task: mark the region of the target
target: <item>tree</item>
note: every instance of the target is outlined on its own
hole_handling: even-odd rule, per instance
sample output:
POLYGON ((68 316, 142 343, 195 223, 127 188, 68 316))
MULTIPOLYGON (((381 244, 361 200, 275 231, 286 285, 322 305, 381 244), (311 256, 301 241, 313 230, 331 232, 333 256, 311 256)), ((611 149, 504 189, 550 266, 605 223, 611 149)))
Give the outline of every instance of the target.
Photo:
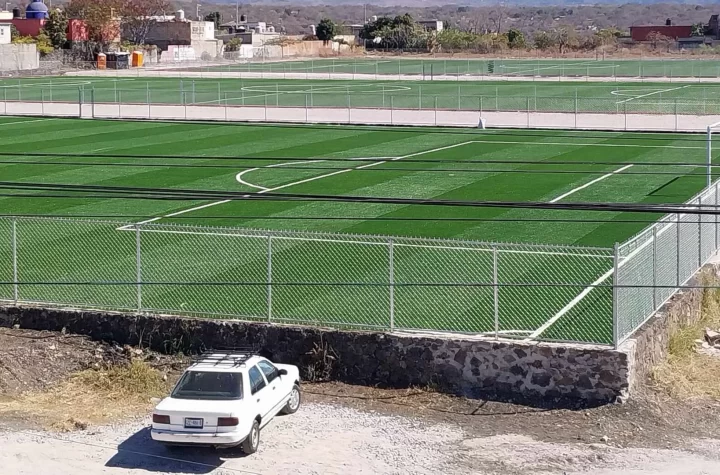
POLYGON ((18 38, 22 38, 22 36, 16 26, 11 24, 11 40, 14 44, 18 38))
POLYGON ((119 34, 119 25, 115 18, 116 13, 120 11, 123 6, 122 0, 71 0, 66 9, 68 18, 74 18, 83 20, 88 36, 88 40, 83 46, 86 59, 94 59, 94 55, 100 52, 107 51, 110 44, 119 34))
POLYGON ((577 46, 578 42, 574 29, 568 26, 561 26, 552 31, 552 36, 560 54, 564 54, 569 47, 577 46))
MULTIPOLYGON (((139 45, 144 45, 151 27, 156 22, 152 17, 163 14, 169 7, 167 0, 104 0, 113 2, 116 1, 120 2, 119 11, 123 33, 132 43, 139 45)), ((81 1, 79 0, 70 0, 73 1, 81 1)))
POLYGON ((670 49, 674 41, 673 39, 656 31, 651 31, 647 36, 647 41, 649 41, 653 49, 658 49, 659 45, 663 47, 669 52, 670 49))
POLYGON ((510 28, 507 33, 507 42, 508 46, 512 49, 522 49, 526 47, 526 43, 524 35, 522 32, 514 28, 510 28))
POLYGON ((37 50, 41 56, 45 56, 55 50, 54 49, 50 36, 44 30, 40 30, 39 34, 34 40, 37 50))
POLYGON ((321 40, 326 43, 332 40, 336 36, 338 27, 331 19, 327 18, 323 18, 318 24, 316 28, 316 35, 320 41, 321 40))
POLYGON ((692 25, 691 37, 695 37, 704 36, 705 34, 705 25, 701 23, 700 23, 692 25))
POLYGON ((242 39, 238 37, 237 37, 230 39, 225 45, 225 52, 235 52, 240 50, 241 48, 242 43, 242 39))
POLYGON ((62 10, 58 9, 54 9, 49 12, 49 17, 45 24, 44 28, 45 32, 49 38, 50 42, 54 48, 60 49, 64 47, 67 40, 67 36, 68 19, 66 13, 62 10))
POLYGON ((208 22, 213 22, 215 26, 215 30, 218 31, 220 30, 220 26, 222 22, 222 16, 220 12, 216 11, 209 14, 204 17, 204 20, 208 22))
POLYGON ((542 50, 546 50, 552 48, 556 45, 555 40, 548 32, 542 31, 537 31, 534 36, 534 45, 536 49, 542 50))

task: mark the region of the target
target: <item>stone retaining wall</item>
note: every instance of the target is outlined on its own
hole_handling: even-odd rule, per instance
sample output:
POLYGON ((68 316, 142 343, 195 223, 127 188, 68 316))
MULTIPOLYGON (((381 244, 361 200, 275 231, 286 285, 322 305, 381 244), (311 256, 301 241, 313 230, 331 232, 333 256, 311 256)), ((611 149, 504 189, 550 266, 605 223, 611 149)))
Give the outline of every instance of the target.
POLYGON ((58 331, 64 328, 69 332, 124 344, 143 345, 162 352, 199 351, 204 349, 253 344, 261 348, 261 353, 279 362, 298 364, 305 379, 324 378, 357 384, 393 387, 430 386, 444 392, 511 401, 546 407, 592 405, 611 402, 628 395, 630 360, 626 352, 591 346, 528 343, 469 338, 464 336, 448 337, 357 332, 215 320, 29 307, 0 307, 0 327, 18 324, 23 328, 58 331))

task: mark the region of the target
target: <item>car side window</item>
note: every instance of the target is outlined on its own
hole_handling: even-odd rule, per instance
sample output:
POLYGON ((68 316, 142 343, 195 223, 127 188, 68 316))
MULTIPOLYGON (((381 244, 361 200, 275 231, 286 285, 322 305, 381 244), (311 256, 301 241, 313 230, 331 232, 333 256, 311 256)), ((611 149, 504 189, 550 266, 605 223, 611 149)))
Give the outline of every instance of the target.
POLYGON ((265 387, 266 384, 260 371, 257 366, 253 366, 249 371, 248 375, 249 377, 251 388, 251 393, 253 395, 265 387))
POLYGON ((263 372, 268 382, 269 383, 278 377, 278 369, 268 361, 259 361, 257 365, 263 372))

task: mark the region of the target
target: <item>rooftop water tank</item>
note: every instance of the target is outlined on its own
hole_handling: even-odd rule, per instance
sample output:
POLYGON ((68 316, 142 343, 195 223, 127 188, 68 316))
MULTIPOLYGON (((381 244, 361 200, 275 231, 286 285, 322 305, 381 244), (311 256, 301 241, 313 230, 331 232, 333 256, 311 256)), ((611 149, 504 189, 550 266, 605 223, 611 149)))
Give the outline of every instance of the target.
POLYGON ((48 18, 48 7, 44 4, 42 0, 34 0, 26 7, 26 19, 44 19, 48 18))
POLYGON ((20 19, 21 17, 21 12, 20 8, 16 7, 12 9, 12 18, 16 19, 20 19))
POLYGON ((175 12, 175 20, 178 21, 184 21, 185 19, 185 14, 184 10, 180 9, 175 12))
POLYGON ((240 21, 241 23, 245 23, 247 22, 247 18, 245 14, 241 14, 243 15, 240 15, 240 21))

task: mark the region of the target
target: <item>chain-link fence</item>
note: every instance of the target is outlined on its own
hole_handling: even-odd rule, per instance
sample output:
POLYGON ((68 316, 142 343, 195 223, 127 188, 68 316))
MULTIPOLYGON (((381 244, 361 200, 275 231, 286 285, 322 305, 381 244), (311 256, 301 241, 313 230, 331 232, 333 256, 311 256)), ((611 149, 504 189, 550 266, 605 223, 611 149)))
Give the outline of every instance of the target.
MULTIPOLYGON (((715 55, 697 56, 691 59, 683 58, 660 59, 656 58, 636 58, 618 59, 610 57, 586 57, 555 59, 511 58, 399 58, 395 56, 316 58, 288 57, 280 46, 264 46, 238 55, 206 60, 178 61, 161 56, 158 63, 147 63, 145 67, 128 70, 103 70, 102 74, 124 76, 130 75, 143 76, 145 71, 155 72, 163 70, 176 76, 206 74, 210 77, 214 74, 232 74, 238 77, 255 77, 259 74, 266 74, 268 78, 329 78, 346 77, 388 79, 409 78, 429 80, 442 80, 521 79, 526 80, 556 78, 614 79, 620 81, 631 79, 708 79, 720 77, 720 66, 715 55)), ((96 69, 96 62, 74 62, 41 61, 39 72, 50 70, 67 70, 71 68, 88 71, 96 69)), ((2 71, 6 75, 28 74, 22 71, 2 71)))
POLYGON ((0 218, 0 297, 5 300, 29 303, 163 313, 343 328, 452 332, 537 340, 561 340, 610 344, 612 340, 612 288, 591 288, 580 305, 567 306, 613 266, 612 249, 489 243, 465 241, 292 232, 274 232, 243 229, 151 224, 136 225, 118 222, 40 218, 0 218))
MULTIPOLYGON (((615 290, 616 337, 617 345, 625 340, 664 304, 680 287, 688 282, 696 273, 718 250, 720 231, 717 214, 691 214, 679 213, 667 216, 617 248, 616 267, 614 278, 615 290)), ((720 182, 716 182, 686 203, 700 210, 716 211, 720 200, 718 186, 720 182)))
POLYGON ((686 88, 624 89, 611 86, 598 87, 603 97, 590 96, 579 88, 571 86, 552 93, 535 88, 529 96, 509 86, 459 85, 455 87, 436 87, 419 84, 337 84, 251 83, 203 80, 165 80, 161 83, 146 81, 113 81, 112 85, 96 86, 85 80, 26 83, 19 77, 16 84, 7 80, 0 89, 0 100, 5 103, 11 102, 109 104, 154 106, 173 105, 227 107, 253 107, 386 109, 436 111, 502 112, 588 114, 709 115, 720 115, 720 97, 718 88, 710 86, 698 86, 686 88))
MULTIPOLYGON (((621 344, 697 272, 718 249, 720 234, 717 215, 679 214, 667 216, 615 249, 561 246, 488 243, 469 241, 267 231, 243 229, 46 218, 0 218, 0 299, 17 302, 160 313, 360 329, 451 332, 540 341, 568 341, 616 345, 621 344)), ((703 209, 716 209, 720 197, 717 182, 689 202, 703 209)))

